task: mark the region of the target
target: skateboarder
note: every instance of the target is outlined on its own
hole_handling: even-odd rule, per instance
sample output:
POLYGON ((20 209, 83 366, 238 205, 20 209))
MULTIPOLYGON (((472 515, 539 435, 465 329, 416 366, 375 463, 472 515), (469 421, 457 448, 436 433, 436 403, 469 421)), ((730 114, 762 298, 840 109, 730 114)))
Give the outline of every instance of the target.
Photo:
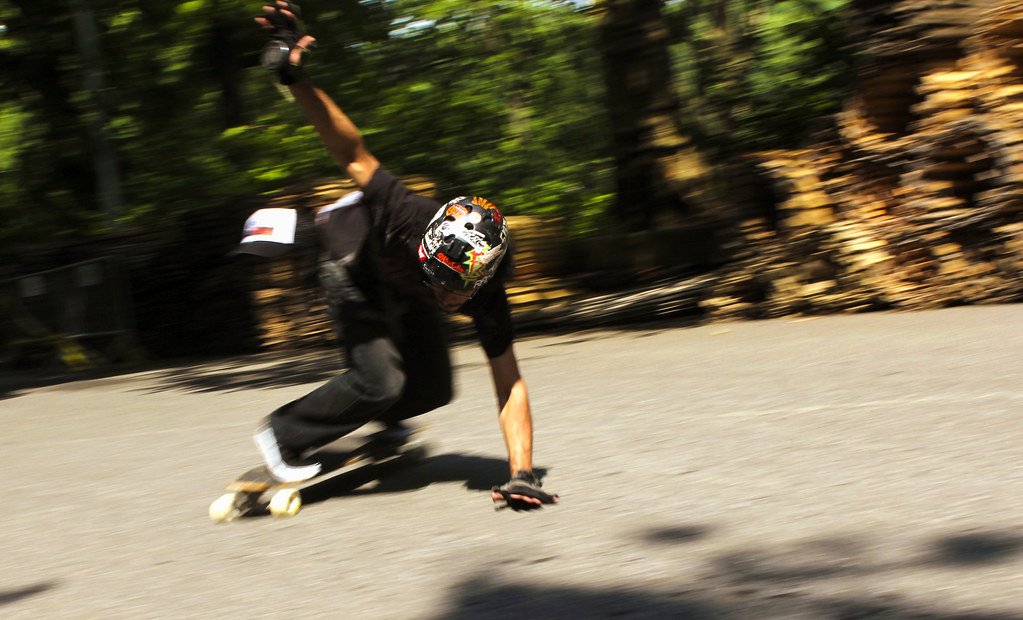
POLYGON ((401 431, 402 421, 442 406, 452 398, 451 368, 441 312, 460 312, 471 317, 488 360, 499 407, 499 423, 507 446, 511 480, 491 493, 494 500, 525 508, 558 501, 556 495, 545 492, 532 469, 532 421, 526 385, 520 375, 513 347, 513 331, 504 280, 509 270, 507 225, 496 205, 478 196, 457 197, 444 205, 412 193, 369 152, 356 126, 330 97, 301 73, 302 54, 316 41, 304 33, 294 4, 276 0, 256 19, 270 39, 262 54, 262 63, 288 88, 333 157, 361 189, 311 218, 294 210, 264 209, 250 217, 240 251, 268 256, 319 240, 327 257, 320 265, 320 280, 349 361, 348 369, 307 395, 274 411, 256 434, 256 443, 269 469, 280 481, 299 481, 317 475, 320 465, 303 459, 310 452, 374 420, 401 431))

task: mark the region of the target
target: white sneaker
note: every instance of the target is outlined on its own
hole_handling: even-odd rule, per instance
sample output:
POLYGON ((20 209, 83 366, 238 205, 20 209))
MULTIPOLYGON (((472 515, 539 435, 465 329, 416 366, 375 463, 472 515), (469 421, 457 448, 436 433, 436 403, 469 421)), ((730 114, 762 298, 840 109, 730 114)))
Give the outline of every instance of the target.
POLYGON ((273 431, 269 424, 265 424, 254 434, 254 440, 271 475, 280 482, 287 483, 295 483, 308 480, 318 475, 322 467, 320 463, 298 464, 289 463, 282 454, 281 448, 273 431))

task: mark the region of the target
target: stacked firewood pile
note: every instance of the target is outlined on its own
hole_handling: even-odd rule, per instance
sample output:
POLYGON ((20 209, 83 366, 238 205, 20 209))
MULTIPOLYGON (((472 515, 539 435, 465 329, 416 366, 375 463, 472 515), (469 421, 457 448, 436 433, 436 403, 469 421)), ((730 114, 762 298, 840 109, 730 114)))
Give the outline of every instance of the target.
POLYGON ((774 316, 796 312, 829 312, 884 308, 923 308, 961 304, 1018 301, 1023 299, 1023 0, 904 0, 892 3, 866 3, 858 10, 858 52, 865 61, 858 85, 829 130, 820 133, 814 146, 805 150, 758 153, 749 160, 757 177, 776 197, 772 211, 740 222, 743 251, 701 305, 715 315, 774 316))
MULTIPOLYGON (((275 260, 254 262, 251 283, 251 296, 260 343, 265 348, 281 350, 320 346, 333 342, 333 334, 322 295, 318 293, 315 268, 315 257, 290 253, 275 260)), ((290 186, 281 190, 265 206, 314 210, 330 204, 357 188, 353 182, 338 180, 318 180, 290 186)))
POLYGON ((315 273, 311 273, 308 262, 297 257, 286 257, 259 265, 255 271, 253 281, 252 301, 261 347, 280 350, 297 349, 320 346, 333 342, 333 336, 328 318, 325 304, 315 285, 315 273))

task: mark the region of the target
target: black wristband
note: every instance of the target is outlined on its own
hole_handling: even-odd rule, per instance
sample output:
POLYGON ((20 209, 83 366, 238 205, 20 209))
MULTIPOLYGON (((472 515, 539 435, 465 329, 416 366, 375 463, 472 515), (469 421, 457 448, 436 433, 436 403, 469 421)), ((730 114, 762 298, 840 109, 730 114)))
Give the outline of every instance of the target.
POLYGON ((530 470, 519 470, 515 475, 513 479, 516 480, 521 480, 538 487, 542 486, 539 478, 530 470))
POLYGON ((303 76, 300 66, 292 64, 290 60, 291 49, 283 39, 272 39, 265 44, 260 54, 260 63, 263 68, 277 75, 279 82, 284 85, 292 84, 300 80, 303 76))

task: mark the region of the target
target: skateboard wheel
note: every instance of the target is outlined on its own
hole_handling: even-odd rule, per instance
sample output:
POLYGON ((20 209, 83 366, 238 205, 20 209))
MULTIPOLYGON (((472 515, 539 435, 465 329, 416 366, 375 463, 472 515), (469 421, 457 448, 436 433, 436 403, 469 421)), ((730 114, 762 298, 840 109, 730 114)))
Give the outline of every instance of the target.
POLYGON ((240 513, 238 506, 238 498, 236 493, 230 493, 221 496, 212 503, 209 508, 209 516, 214 522, 223 523, 230 521, 237 517, 240 513))
POLYGON ((285 489, 277 492, 273 495, 269 504, 269 511, 275 517, 280 518, 293 516, 298 513, 301 508, 302 503, 300 493, 298 489, 285 489))

